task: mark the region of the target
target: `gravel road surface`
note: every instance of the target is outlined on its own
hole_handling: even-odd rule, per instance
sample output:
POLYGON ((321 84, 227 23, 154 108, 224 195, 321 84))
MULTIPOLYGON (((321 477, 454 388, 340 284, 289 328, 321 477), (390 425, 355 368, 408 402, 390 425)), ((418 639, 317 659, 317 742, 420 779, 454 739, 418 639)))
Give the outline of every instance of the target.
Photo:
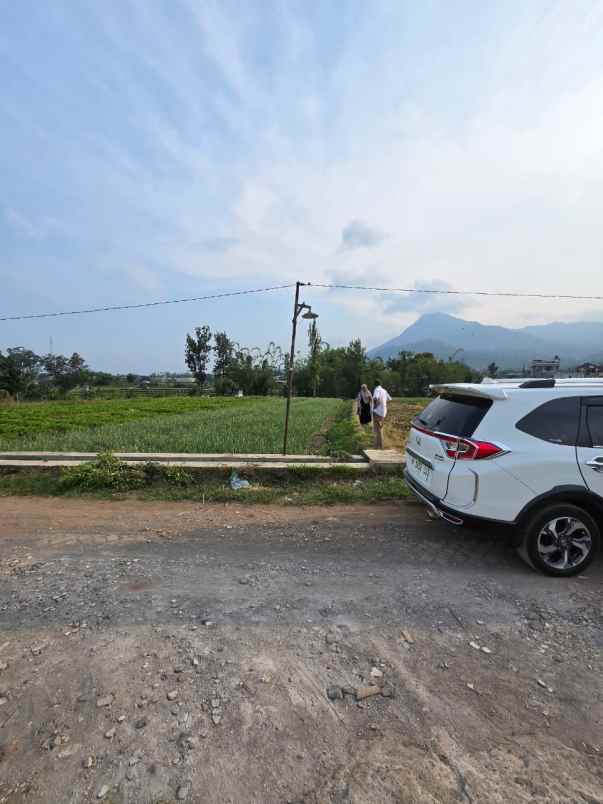
POLYGON ((603 801, 603 560, 574 580, 547 579, 522 565, 499 532, 457 529, 427 520, 421 508, 412 504, 317 509, 0 498, 0 802, 195 802, 322 803, 556 802, 590 804, 603 801))

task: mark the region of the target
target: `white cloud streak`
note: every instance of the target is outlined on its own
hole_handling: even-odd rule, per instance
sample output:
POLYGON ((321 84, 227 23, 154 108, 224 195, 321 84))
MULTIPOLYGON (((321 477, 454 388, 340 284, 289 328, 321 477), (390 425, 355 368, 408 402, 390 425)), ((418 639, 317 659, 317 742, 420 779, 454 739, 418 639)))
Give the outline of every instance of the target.
MULTIPOLYGON (((86 5, 80 19, 94 22, 101 44, 89 52, 82 67, 83 78, 110 115, 124 111, 104 132, 77 125, 63 151, 62 175, 76 201, 71 217, 91 249, 100 240, 109 242, 111 259, 131 266, 130 276, 151 288, 158 267, 175 281, 179 274, 246 281, 257 277, 322 280, 338 272, 356 276, 366 285, 378 274, 382 284, 423 286, 436 281, 453 288, 603 293, 600 239, 600 186, 603 179, 603 7, 589 3, 536 3, 472 15, 472 3, 441 19, 401 3, 350 4, 349 20, 326 34, 305 4, 235 4, 189 0, 163 7, 140 0, 86 5), (354 222, 361 222, 342 245, 342 236, 354 222)), ((423 309, 455 309, 489 322, 520 324, 525 316, 538 320, 576 316, 577 306, 566 312, 530 302, 508 305, 472 300, 428 300, 421 296, 394 305, 381 299, 345 301, 352 326, 370 311, 368 326, 375 337, 384 327, 369 322, 387 313, 392 331, 423 309)), ((40 231, 16 205, 9 223, 25 237, 37 237, 40 231)), ((78 96, 70 85, 54 90, 73 113, 78 96)), ((60 153, 64 126, 45 128, 60 153)))

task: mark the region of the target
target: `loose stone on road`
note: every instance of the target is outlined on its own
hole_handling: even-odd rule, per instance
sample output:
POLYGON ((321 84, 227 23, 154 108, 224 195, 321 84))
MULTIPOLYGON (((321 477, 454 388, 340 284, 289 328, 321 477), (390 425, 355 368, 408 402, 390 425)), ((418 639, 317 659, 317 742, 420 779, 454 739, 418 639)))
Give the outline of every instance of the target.
POLYGON ((1 499, 9 514, 0 518, 0 801, 63 802, 66 789, 73 803, 102 799, 117 804, 178 800, 211 804, 224 801, 315 802, 347 802, 482 802, 494 804, 601 800, 603 696, 601 563, 592 566, 586 578, 557 582, 529 571, 495 531, 459 530, 426 519, 421 508, 409 504, 323 509, 215 507, 188 504, 90 503, 1 499))

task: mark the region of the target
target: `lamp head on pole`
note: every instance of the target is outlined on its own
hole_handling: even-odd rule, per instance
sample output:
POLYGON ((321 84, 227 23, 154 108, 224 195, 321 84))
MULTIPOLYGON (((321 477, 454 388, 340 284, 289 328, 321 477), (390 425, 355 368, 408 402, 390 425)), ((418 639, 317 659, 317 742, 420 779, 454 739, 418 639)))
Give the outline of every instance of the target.
POLYGON ((309 320, 314 320, 318 318, 318 314, 313 312, 310 305, 301 304, 301 309, 305 309, 305 311, 302 315, 302 318, 309 320))

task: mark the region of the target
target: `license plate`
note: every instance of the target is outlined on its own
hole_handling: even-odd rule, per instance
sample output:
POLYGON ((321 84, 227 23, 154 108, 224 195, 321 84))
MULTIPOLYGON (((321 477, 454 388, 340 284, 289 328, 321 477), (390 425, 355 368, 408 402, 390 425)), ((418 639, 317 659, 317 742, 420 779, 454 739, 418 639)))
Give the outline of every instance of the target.
POLYGON ((411 455, 411 460, 413 468, 415 472, 421 479, 427 483, 431 480, 432 469, 425 463, 412 456, 411 455))

